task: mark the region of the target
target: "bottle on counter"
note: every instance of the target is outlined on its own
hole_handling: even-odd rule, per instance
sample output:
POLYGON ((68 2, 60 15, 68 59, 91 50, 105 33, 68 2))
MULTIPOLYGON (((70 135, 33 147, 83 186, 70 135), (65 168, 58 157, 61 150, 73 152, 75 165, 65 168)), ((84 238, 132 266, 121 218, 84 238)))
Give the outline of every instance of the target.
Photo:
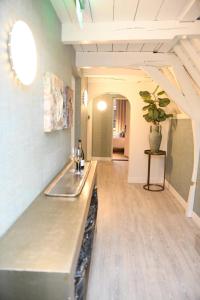
POLYGON ((80 138, 78 141, 78 150, 80 153, 80 164, 81 170, 83 170, 85 165, 84 152, 82 146, 82 142, 80 138))
POLYGON ((76 151, 75 159, 76 167, 76 173, 79 174, 81 173, 81 152, 79 148, 77 148, 76 151))

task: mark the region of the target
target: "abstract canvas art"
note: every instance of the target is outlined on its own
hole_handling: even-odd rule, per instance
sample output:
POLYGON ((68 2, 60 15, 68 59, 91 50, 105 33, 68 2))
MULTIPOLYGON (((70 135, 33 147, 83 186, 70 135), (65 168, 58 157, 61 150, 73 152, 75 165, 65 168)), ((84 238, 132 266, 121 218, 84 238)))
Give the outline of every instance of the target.
POLYGON ((64 110, 64 128, 69 128, 73 126, 73 91, 70 87, 66 87, 65 89, 65 93, 64 110))
POLYGON ((64 87, 64 81, 54 74, 49 72, 45 72, 43 80, 44 92, 44 132, 50 132, 56 130, 60 130, 65 128, 69 128, 72 126, 73 114, 73 90, 69 87, 64 87))

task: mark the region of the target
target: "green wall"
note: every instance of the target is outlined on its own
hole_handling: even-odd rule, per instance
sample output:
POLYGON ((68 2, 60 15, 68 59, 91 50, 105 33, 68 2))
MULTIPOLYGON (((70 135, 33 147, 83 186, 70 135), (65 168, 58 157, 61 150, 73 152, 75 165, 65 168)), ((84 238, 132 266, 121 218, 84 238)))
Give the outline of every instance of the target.
POLYGON ((93 105, 92 126, 92 156, 95 157, 111 157, 112 147, 111 141, 112 137, 112 129, 113 107, 113 101, 111 96, 107 95, 103 95, 93 100, 93 105), (97 104, 99 100, 104 100, 107 104, 107 109, 104 111, 99 111, 97 108, 97 104))
POLYGON ((81 100, 80 98, 81 104, 81 136, 80 136, 82 141, 82 145, 84 152, 86 158, 87 156, 87 135, 88 117, 88 109, 83 103, 83 96, 84 90, 87 90, 88 88, 88 79, 86 78, 82 78, 81 83, 81 100))
POLYGON ((76 122, 75 135, 75 144, 77 147, 78 139, 82 139, 82 146, 84 151, 85 157, 86 160, 87 156, 87 135, 88 115, 88 109, 83 103, 83 94, 84 90, 87 90, 88 83, 87 82, 88 79, 83 77, 84 78, 76 78, 76 92, 75 111, 75 118, 76 122))
POLYGON ((199 217, 200 215, 200 161, 199 163, 198 169, 197 182, 195 194, 194 207, 194 211, 199 217))
POLYGON ((61 24, 49 0, 4 0, 0 2, 0 32, 1 36, 0 51, 0 142, 0 188, 0 236, 4 233, 31 203, 63 166, 68 159, 71 148, 71 129, 60 130, 50 133, 44 133, 43 126, 44 103, 43 98, 43 76, 46 71, 52 72, 64 80, 65 84, 70 86, 75 66, 75 53, 73 47, 61 44, 61 24), (11 69, 8 63, 7 52, 7 43, 11 24, 13 24, 14 20, 23 20, 29 25, 33 33, 36 43, 38 63, 37 74, 33 83, 29 86, 25 87, 16 83, 13 78, 11 69))
POLYGON ((75 143, 76 145, 78 140, 81 136, 81 80, 80 78, 76 78, 75 87, 76 91, 75 92, 75 125, 75 143))
POLYGON ((192 124, 190 119, 172 119, 170 126, 168 144, 167 155, 166 178, 168 181, 181 196, 187 201, 191 180, 192 173, 193 169, 193 141, 192 124))

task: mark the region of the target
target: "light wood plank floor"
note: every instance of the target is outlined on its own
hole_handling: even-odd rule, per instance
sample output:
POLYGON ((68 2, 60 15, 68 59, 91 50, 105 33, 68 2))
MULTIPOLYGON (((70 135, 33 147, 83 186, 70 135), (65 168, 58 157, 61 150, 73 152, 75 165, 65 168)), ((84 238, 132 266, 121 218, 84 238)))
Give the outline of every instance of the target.
POLYGON ((112 159, 114 160, 127 161, 128 160, 128 156, 127 158, 123 153, 117 152, 113 152, 112 159))
POLYGON ((157 300, 161 299, 186 300, 200 300, 200 230, 191 219, 185 218, 183 209, 176 201, 168 190, 157 193, 153 193, 143 190, 142 185, 138 184, 127 184, 127 162, 105 162, 99 164, 98 169, 99 210, 98 214, 96 239, 95 239, 89 279, 87 300, 157 300))

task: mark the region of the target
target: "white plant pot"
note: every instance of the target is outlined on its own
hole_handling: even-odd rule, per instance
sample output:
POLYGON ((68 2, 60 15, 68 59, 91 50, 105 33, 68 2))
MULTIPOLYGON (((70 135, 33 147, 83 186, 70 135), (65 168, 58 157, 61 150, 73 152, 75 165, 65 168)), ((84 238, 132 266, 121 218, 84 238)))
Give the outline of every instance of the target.
POLYGON ((161 125, 151 125, 150 128, 149 138, 150 150, 154 153, 159 151, 161 143, 162 138, 161 129, 162 129, 161 125))

